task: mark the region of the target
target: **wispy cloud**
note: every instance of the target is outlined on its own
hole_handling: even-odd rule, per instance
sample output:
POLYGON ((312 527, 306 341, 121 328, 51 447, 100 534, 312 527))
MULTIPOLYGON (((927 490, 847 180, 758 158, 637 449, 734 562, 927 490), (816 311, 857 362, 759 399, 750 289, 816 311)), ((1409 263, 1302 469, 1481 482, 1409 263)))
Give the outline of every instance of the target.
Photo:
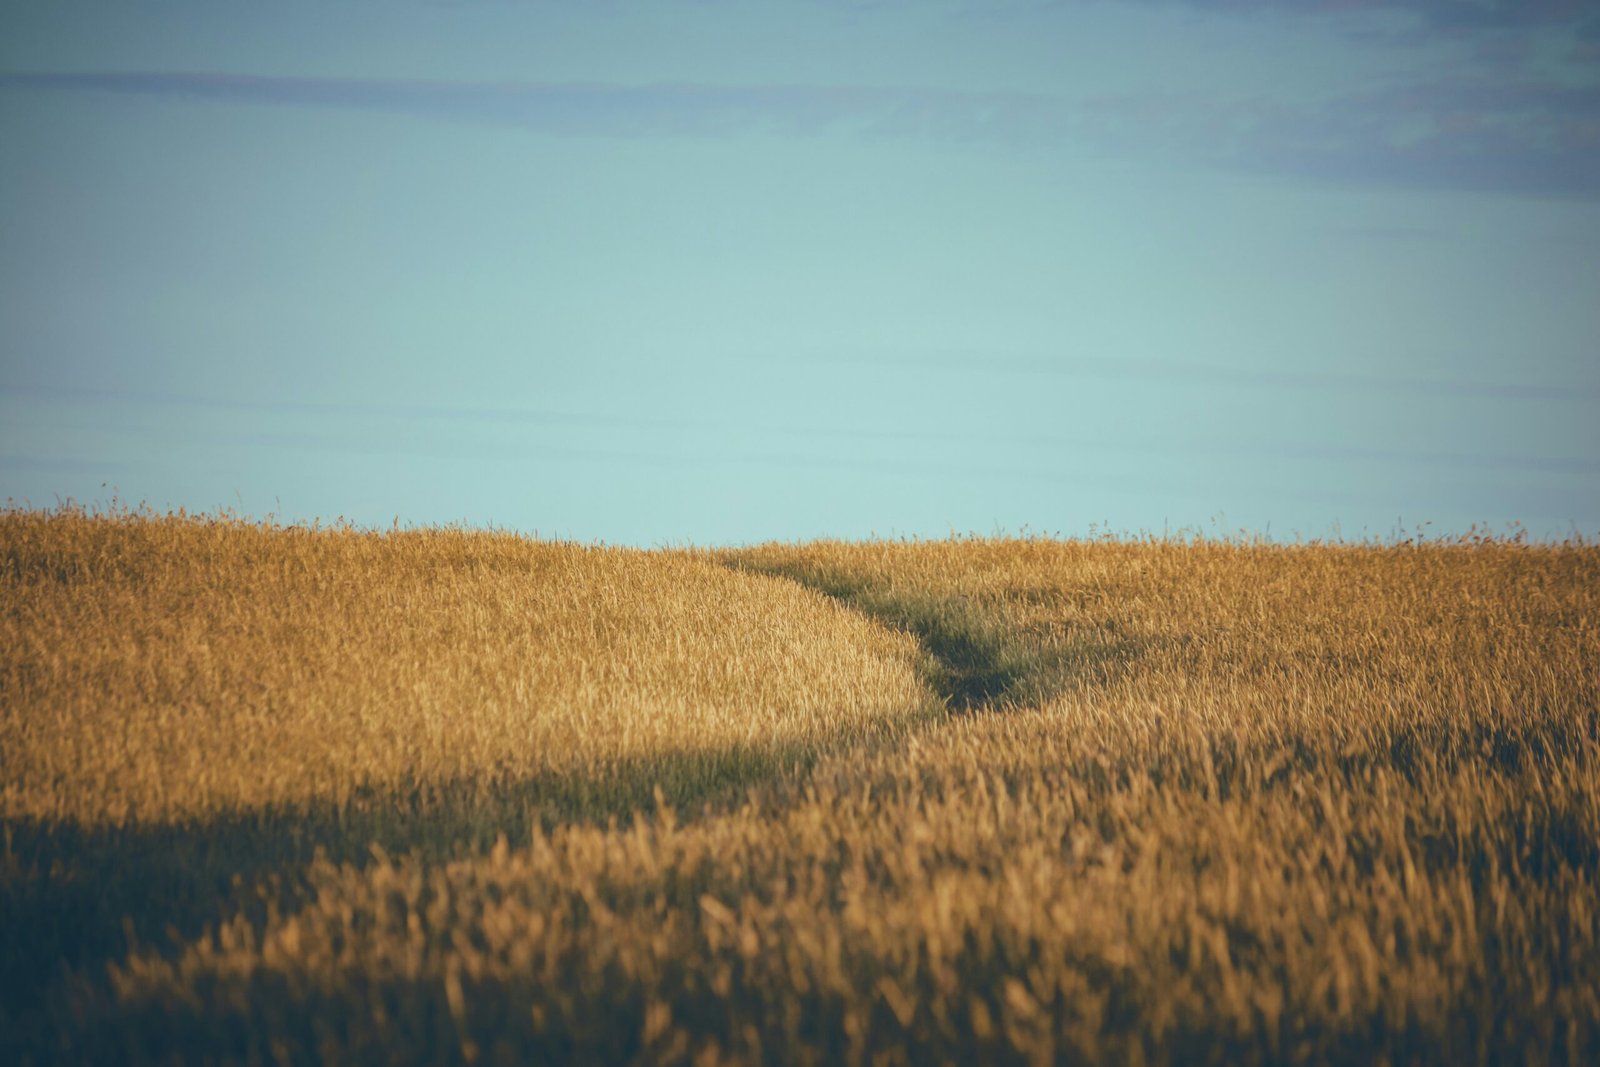
POLYGON ((1130 95, 1096 98, 1086 105, 1093 137, 1124 151, 1233 169, 1273 173, 1343 183, 1586 198, 1600 196, 1600 87, 1526 84, 1492 86, 1467 82, 1429 81, 1342 95, 1309 104, 1290 104, 1264 97, 1246 100, 1209 99, 1201 95, 1130 95))
POLYGON ((1027 93, 978 93, 915 87, 467 82, 352 78, 313 78, 189 72, 0 74, 0 91, 69 91, 284 106, 379 110, 445 119, 499 123, 553 135, 722 137, 761 134, 811 136, 826 133, 1047 149, 1064 142, 1086 141, 1111 150, 1156 157, 1166 164, 1210 166, 1348 183, 1587 198, 1600 197, 1600 85, 1435 80, 1346 94, 1308 105, 1269 98, 1221 99, 1198 94, 1134 94, 1078 100, 1027 93))
MULTIPOLYGON (((1032 358, 983 354, 966 357, 930 356, 904 360, 876 359, 872 361, 890 367, 966 371, 981 367, 984 371, 1147 382, 1190 386, 1319 392, 1334 391, 1373 395, 1468 398, 1575 404, 1600 404, 1600 385, 1589 383, 1539 384, 1473 379, 1286 370, 1272 368, 1235 366, 1187 360, 1123 357, 1032 358)), ((861 362, 857 359, 838 359, 840 363, 861 362)))
POLYGON ((1256 99, 1217 99, 1202 93, 1100 100, 1101 135, 1132 148, 1209 161, 1219 165, 1349 183, 1588 198, 1600 195, 1600 9, 1570 0, 1125 0, 1131 3, 1175 7, 1224 18, 1262 16, 1304 20, 1402 58, 1414 54, 1426 77, 1352 88, 1313 104, 1288 104, 1268 93, 1256 99))
MULTIPOLYGON (((678 452, 654 447, 650 454, 661 461, 705 454, 742 462, 762 457, 777 462, 780 454, 749 450, 759 442, 788 441, 802 450, 780 455, 818 463, 858 463, 873 455, 940 454, 941 464, 976 445, 1020 451, 1029 455, 1082 456, 1205 456, 1227 461, 1278 459, 1360 466, 1454 468, 1477 472, 1492 469, 1587 478, 1600 477, 1600 458, 1496 453, 1464 453, 1272 440, 1189 438, 1108 441, 1102 438, 984 431, 896 431, 812 423, 753 422, 739 419, 624 415, 509 407, 316 403, 214 398, 180 393, 128 392, 83 388, 0 386, 0 395, 53 404, 62 409, 115 407, 135 426, 182 437, 194 431, 173 431, 169 422, 152 416, 171 408, 226 412, 239 418, 205 432, 223 434, 233 444, 361 454, 478 455, 460 434, 471 429, 508 430, 501 443, 538 441, 539 455, 605 459, 646 458, 638 450, 604 448, 595 442, 618 439, 618 430, 667 431, 678 452)), ((985 368, 1023 371, 1159 375, 1163 382, 1306 388, 1408 388, 1437 392, 1451 383, 1314 374, 1226 373, 1217 368, 1191 367, 1192 377, 1173 373, 1178 365, 1153 361, 1054 364, 1007 362, 985 368)), ((1516 386, 1469 383, 1470 395, 1519 396, 1516 386)), ((1550 399, 1556 390, 1524 390, 1521 399, 1550 399)), ((916 368, 924 372, 941 364, 923 360, 916 368)))
POLYGON ((1320 108, 1294 114, 1267 114, 1241 141, 1238 151, 1242 163, 1318 178, 1410 186, 1589 197, 1600 194, 1600 88, 1533 84, 1493 86, 1431 82, 1393 88, 1332 101, 1320 108))
POLYGON ((672 135, 715 136, 766 132, 806 136, 844 127, 870 134, 954 139, 1016 138, 1049 133, 1048 127, 1069 117, 1052 98, 1018 93, 968 93, 916 87, 896 88, 796 85, 723 85, 683 83, 636 85, 578 82, 467 82, 411 79, 315 78, 196 72, 67 72, 0 75, 0 89, 73 91, 273 105, 378 110, 445 118, 503 123, 555 134, 610 136, 672 135))
POLYGON ((1363 15, 1404 16, 1429 29, 1451 31, 1518 30, 1583 23, 1588 16, 1584 5, 1573 0, 1136 0, 1145 3, 1163 3, 1200 9, 1211 12, 1254 13, 1266 12, 1324 16, 1363 15))

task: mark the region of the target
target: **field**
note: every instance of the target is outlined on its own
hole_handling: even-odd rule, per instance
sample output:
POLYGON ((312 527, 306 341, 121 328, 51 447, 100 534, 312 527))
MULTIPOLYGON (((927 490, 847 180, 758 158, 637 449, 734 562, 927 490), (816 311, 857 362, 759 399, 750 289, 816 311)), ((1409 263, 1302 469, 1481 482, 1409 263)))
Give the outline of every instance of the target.
POLYGON ((1186 538, 830 543, 651 552, 531 541, 503 533, 284 528, 222 517, 11 510, 0 514, 0 1062, 946 1063, 1594 1063, 1600 1049, 1600 547, 1479 536, 1448 543, 1277 545, 1186 538))

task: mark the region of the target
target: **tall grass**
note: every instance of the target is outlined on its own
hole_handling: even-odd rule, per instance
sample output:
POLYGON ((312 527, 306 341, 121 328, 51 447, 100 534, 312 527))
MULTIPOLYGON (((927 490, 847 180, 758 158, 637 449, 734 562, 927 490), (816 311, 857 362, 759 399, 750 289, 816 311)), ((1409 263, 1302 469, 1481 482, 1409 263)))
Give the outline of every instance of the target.
POLYGON ((333 858, 367 857, 369 843, 441 856, 563 819, 625 817, 661 802, 688 808, 737 798, 745 788, 806 765, 831 746, 889 738, 941 708, 922 683, 925 656, 915 643, 794 584, 735 572, 700 557, 554 544, 458 530, 371 534, 340 528, 313 531, 179 516, 0 513, 0 814, 5 832, 0 864, 0 969, 4 1008, 30 1023, 42 978, 61 962, 96 972, 134 936, 165 941, 168 927, 191 935, 271 882, 274 902, 294 906, 305 868, 320 848, 333 858))
MULTIPOLYGON (((228 523, 24 514, 6 516, 7 597, 3 782, 9 835, 4 904, 46 917, 91 853, 121 860, 156 844, 237 885, 168 902, 175 940, 148 936, 159 902, 146 900, 134 944, 79 951, 41 997, 18 1051, 43 1058, 495 1062, 1594 1062, 1600 1053, 1600 549, 1495 541, 1379 547, 1028 541, 774 545, 732 553, 610 553, 479 535, 279 531, 228 523), (660 753, 736 754, 731 783, 653 791, 679 765, 660 753), (225 785, 176 754, 259 752, 269 785, 225 785), (483 798, 469 827, 408 792, 427 780, 483 798), (593 783, 594 795, 537 788, 540 817, 509 815, 548 774, 593 783), (78 735, 118 719, 106 702, 134 713, 124 740, 91 742, 78 735), (166 741, 177 706, 207 727, 166 741), (237 604, 294 589, 282 614, 237 604), (291 842, 310 826, 325 852, 312 861, 291 842), (202 640, 233 668, 205 673, 202 640), (383 731, 402 721, 412 749, 383 731)), ((71 938, 8 933, 8 957, 43 973, 71 938)), ((102 886, 106 916, 139 894, 102 886)))
POLYGON ((488 786, 534 776, 605 779, 612 768, 638 761, 671 779, 678 755, 800 748, 879 728, 924 698, 916 677, 917 645, 792 584, 745 576, 692 556, 532 542, 506 535, 440 530, 377 535, 345 530, 274 529, 221 521, 14 513, 3 515, 4 599, 13 606, 3 621, 5 709, 0 735, 8 760, 4 814, 84 824, 160 823, 217 813, 314 802, 343 806, 367 794, 401 788, 426 791, 464 780, 488 786))

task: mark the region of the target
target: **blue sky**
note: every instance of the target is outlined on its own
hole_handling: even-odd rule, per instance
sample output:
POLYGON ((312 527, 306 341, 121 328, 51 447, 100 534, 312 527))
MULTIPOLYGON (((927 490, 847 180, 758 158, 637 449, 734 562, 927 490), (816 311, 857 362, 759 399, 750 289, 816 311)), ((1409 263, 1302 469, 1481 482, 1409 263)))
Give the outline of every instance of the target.
POLYGON ((1575 3, 1081 0, 1067 3, 604 3, 0 3, 0 496, 39 505, 108 499, 379 525, 459 522, 642 545, 960 532, 1200 529, 1323 536, 1522 523, 1539 536, 1600 533, 1600 21, 1575 3))

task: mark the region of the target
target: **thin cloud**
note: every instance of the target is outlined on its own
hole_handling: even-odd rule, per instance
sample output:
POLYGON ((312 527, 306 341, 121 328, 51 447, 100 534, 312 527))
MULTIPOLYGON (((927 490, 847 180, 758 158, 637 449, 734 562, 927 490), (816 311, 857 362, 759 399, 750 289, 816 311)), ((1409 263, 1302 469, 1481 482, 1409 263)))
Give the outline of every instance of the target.
MULTIPOLYGON (((124 393, 97 389, 0 386, 0 394, 70 403, 166 406, 252 413, 266 418, 297 417, 340 426, 367 419, 436 423, 437 433, 386 436, 375 445, 371 435, 352 431, 331 432, 300 424, 290 431, 263 427, 228 433, 233 443, 387 455, 399 451, 432 457, 461 453, 461 444, 450 434, 467 426, 515 426, 527 430, 560 430, 563 444, 540 446, 546 456, 611 460, 652 458, 672 464, 710 456, 721 462, 803 461, 809 464, 853 464, 872 454, 858 447, 864 441, 944 449, 955 445, 1025 446, 1030 455, 1046 451, 1061 455, 1208 455, 1226 459, 1287 459, 1371 466, 1423 466, 1474 470, 1501 469, 1582 477, 1600 475, 1600 460, 1589 458, 1435 452, 1272 441, 1183 440, 1119 441, 1051 435, 856 430, 850 427, 551 411, 547 409, 282 402, 208 398, 187 394, 154 392, 124 393), (614 434, 619 428, 670 430, 682 441, 678 450, 654 448, 648 453, 578 443, 588 429, 614 434), (775 437, 810 442, 806 447, 851 442, 849 456, 829 456, 811 452, 768 455, 729 451, 728 444, 775 437), (721 435, 717 443, 697 450, 689 445, 685 432, 721 435)), ((1325 389, 1330 379, 1358 389, 1378 379, 1306 375, 1293 376, 1325 389)), ((1173 380, 1169 363, 1123 364, 1137 375, 1155 371, 1164 380, 1173 380)), ((1014 370, 1082 369, 1081 365, 1005 364, 985 367, 1014 370)), ((921 462, 881 457, 882 463, 921 462)), ((1440 383, 1412 381, 1432 389, 1440 383)))
POLYGON ((1250 14, 1267 12, 1276 14, 1287 13, 1310 16, 1406 16, 1420 26, 1435 31, 1516 31, 1581 24, 1584 19, 1583 6, 1570 0, 1153 0, 1171 6, 1182 6, 1209 12, 1250 14))
POLYGON ((0 75, 0 89, 85 92, 268 105, 388 111, 438 118, 500 123, 553 134, 626 137, 647 135, 718 136, 764 133, 808 136, 842 128, 875 135, 958 140, 1017 140, 1045 136, 1069 116, 1052 98, 1018 93, 967 93, 915 87, 895 88, 798 85, 726 85, 666 83, 633 86, 613 83, 471 82, 406 79, 316 78, 193 72, 64 72, 0 75))
POLYGON ((600 426, 650 426, 675 429, 684 425, 684 420, 563 411, 541 408, 257 400, 228 397, 210 397, 173 391, 133 390, 18 384, 0 386, 0 396, 77 403, 93 403, 119 405, 136 404, 331 418, 355 418, 370 417, 403 420, 429 419, 487 425, 505 424, 562 427, 600 426))
POLYGON ((1068 141, 1088 141, 1112 150, 1176 162, 1348 183, 1590 198, 1600 196, 1600 86, 1429 82, 1349 95, 1314 105, 1290 105, 1268 98, 1231 102, 1194 95, 1132 95, 1076 101, 1025 93, 974 93, 918 88, 782 85, 491 83, 382 79, 310 78, 204 73, 127 72, 0 74, 0 91, 69 91, 280 106, 376 110, 453 120, 499 123, 553 135, 627 137, 652 135, 718 137, 758 134, 808 136, 826 133, 1047 149, 1068 141))
MULTIPOLYGON (((1600 400, 1600 385, 1575 383, 1550 385, 1496 381, 1350 373, 1302 372, 1231 366, 1202 362, 1126 357, 1085 357, 1053 359, 976 355, 969 357, 938 356, 901 360, 871 358, 867 360, 889 366, 994 371, 1227 387, 1321 391, 1332 390, 1361 393, 1480 398, 1521 401, 1594 403, 1600 400)), ((843 358, 819 362, 857 363, 862 359, 843 358)))
POLYGON ((1446 232, 1436 227, 1374 224, 1368 225, 1349 224, 1330 227, 1328 232, 1344 237, 1401 244, 1414 244, 1449 240, 1446 232))
POLYGON ((1396 185, 1544 195, 1592 197, 1600 193, 1600 88, 1531 84, 1492 86, 1433 82, 1406 86, 1337 100, 1309 112, 1268 115, 1244 137, 1238 152, 1242 163, 1314 177, 1396 185))
POLYGON ((1130 95, 1093 98, 1085 109, 1096 120, 1085 125, 1099 141, 1123 151, 1170 160, 1181 159, 1227 169, 1284 174, 1313 180, 1355 184, 1581 198, 1600 197, 1600 87, 1528 83, 1509 85, 1432 81, 1338 96, 1318 103, 1292 105, 1268 98, 1229 101, 1190 95, 1130 95))
POLYGON ((1199 94, 1097 100, 1102 140, 1127 149, 1232 168, 1350 184, 1580 198, 1600 196, 1600 30, 1600 16, 1591 5, 1563 0, 1129 0, 1227 17, 1270 16, 1319 21, 1326 30, 1404 55, 1414 50, 1434 73, 1426 80, 1348 92, 1312 105, 1289 105, 1267 95, 1254 100, 1215 100, 1199 94), (1453 57, 1440 66, 1440 44, 1452 44, 1453 57))

